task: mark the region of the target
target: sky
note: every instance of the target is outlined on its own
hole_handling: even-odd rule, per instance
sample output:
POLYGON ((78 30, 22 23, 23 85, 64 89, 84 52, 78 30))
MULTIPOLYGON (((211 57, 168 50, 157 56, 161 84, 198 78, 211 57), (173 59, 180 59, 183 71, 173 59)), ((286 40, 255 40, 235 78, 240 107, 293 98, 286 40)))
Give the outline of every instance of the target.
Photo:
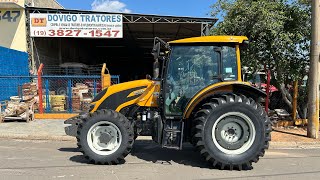
POLYGON ((164 15, 181 16, 204 17, 210 17, 210 6, 217 0, 80 0, 82 1, 76 0, 56 0, 67 9, 92 10, 112 12, 136 13, 141 14, 149 14, 164 15))

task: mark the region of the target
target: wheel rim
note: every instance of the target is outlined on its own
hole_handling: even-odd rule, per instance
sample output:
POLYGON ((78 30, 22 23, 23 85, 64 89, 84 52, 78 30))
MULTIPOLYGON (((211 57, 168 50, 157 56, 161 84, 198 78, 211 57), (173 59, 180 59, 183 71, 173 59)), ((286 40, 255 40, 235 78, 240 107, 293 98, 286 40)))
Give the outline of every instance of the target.
POLYGON ((114 124, 110 122, 106 121, 102 121, 93 125, 89 130, 87 134, 87 141, 90 148, 93 151, 97 154, 102 155, 109 155, 113 153, 118 150, 120 146, 122 141, 122 137, 121 132, 118 127, 114 124))
POLYGON ((217 121, 214 124, 212 130, 212 138, 215 145, 219 150, 227 154, 241 154, 247 151, 252 145, 255 139, 256 132, 255 127, 253 123, 249 117, 242 113, 238 112, 229 112, 219 117, 217 121))

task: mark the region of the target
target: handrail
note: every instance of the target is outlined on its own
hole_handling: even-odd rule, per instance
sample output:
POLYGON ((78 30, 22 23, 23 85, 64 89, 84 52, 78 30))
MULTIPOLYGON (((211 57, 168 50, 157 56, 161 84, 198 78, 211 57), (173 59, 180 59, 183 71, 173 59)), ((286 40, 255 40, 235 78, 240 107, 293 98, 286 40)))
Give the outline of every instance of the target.
POLYGON ((42 90, 42 70, 44 65, 41 63, 40 65, 37 73, 38 77, 38 87, 39 103, 39 113, 42 114, 44 113, 43 105, 42 90))

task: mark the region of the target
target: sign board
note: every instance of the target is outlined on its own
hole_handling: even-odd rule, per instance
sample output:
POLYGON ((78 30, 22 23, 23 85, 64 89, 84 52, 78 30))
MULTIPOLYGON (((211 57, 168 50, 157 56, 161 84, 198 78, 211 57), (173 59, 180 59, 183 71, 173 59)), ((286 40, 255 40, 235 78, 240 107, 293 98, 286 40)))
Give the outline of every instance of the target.
POLYGON ((123 38, 123 24, 122 15, 118 14, 50 14, 30 13, 30 37, 70 37, 93 38, 123 38))

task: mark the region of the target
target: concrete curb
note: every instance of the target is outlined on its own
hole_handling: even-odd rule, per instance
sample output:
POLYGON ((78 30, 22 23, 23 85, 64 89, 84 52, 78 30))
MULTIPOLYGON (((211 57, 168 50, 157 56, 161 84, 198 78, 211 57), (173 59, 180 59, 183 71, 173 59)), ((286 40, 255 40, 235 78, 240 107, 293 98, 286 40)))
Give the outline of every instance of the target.
MULTIPOLYGON (((15 134, 0 134, 0 139, 11 139, 30 140, 42 140, 61 141, 65 141, 76 142, 76 138, 75 137, 67 136, 68 135, 62 136, 42 135, 35 135, 15 134)), ((316 149, 320 148, 320 142, 270 142, 269 150, 270 149, 316 149)), ((151 137, 145 136, 141 136, 136 139, 138 140, 152 140, 151 137)))
POLYGON ((320 149, 320 142, 270 142, 269 150, 270 149, 320 149))
POLYGON ((43 140, 60 141, 76 141, 76 138, 74 137, 69 136, 65 135, 66 136, 61 136, 43 135, 34 135, 16 134, 0 134, 0 139, 12 139, 29 140, 43 140))

